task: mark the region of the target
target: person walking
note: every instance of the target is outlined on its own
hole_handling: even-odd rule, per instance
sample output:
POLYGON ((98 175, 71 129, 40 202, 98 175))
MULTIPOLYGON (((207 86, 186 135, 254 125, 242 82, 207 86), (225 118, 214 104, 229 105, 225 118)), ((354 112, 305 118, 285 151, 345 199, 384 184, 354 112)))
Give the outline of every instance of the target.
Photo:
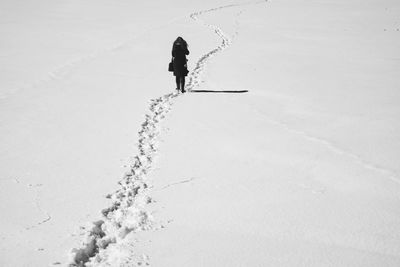
POLYGON ((187 63, 186 55, 189 55, 188 45, 186 41, 181 37, 179 37, 174 41, 172 49, 173 67, 173 73, 176 78, 176 83, 178 92, 180 89, 183 94, 185 91, 185 77, 188 74, 187 63))

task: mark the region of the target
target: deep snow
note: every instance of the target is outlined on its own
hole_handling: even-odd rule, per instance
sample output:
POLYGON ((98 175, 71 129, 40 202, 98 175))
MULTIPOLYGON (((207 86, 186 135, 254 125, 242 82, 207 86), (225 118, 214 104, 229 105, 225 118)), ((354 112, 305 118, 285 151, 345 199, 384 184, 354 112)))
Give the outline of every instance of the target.
POLYGON ((140 3, 121 1, 54 2, 42 0, 35 3, 28 1, 17 4, 8 0, 1 3, 2 61, 0 117, 1 137, 1 196, 0 266, 42 266, 68 263, 71 249, 83 247, 84 235, 115 237, 97 256, 98 265, 127 266, 141 263, 156 266, 394 266, 400 265, 399 126, 399 71, 398 50, 400 38, 399 4, 395 1, 264 1, 252 2, 204 1, 200 2, 174 1, 173 5, 162 2, 140 3), (172 41, 181 34, 190 44, 191 93, 182 95, 172 94, 175 82, 166 70, 172 41), (101 227, 92 227, 91 222, 106 221, 101 227))

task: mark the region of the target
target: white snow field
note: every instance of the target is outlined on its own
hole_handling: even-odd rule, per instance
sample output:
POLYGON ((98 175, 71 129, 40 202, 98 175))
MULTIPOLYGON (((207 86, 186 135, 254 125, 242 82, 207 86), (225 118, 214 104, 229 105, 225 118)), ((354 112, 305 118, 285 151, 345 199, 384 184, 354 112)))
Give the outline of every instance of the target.
POLYGON ((0 0, 0 266, 349 266, 400 266, 400 49, 400 2, 395 0, 338 0, 334 1, 278 0, 273 1, 205 0, 201 1, 51 0, 0 0), (167 70, 172 42, 179 35, 189 42, 189 73, 186 95, 175 92, 174 78, 167 70))

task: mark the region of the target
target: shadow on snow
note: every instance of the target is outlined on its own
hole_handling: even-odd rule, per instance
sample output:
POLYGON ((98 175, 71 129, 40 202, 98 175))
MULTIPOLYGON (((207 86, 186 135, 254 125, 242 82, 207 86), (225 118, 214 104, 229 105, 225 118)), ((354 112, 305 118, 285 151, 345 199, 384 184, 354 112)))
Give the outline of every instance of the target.
POLYGON ((246 93, 249 91, 247 90, 192 90, 188 92, 197 93, 246 93))

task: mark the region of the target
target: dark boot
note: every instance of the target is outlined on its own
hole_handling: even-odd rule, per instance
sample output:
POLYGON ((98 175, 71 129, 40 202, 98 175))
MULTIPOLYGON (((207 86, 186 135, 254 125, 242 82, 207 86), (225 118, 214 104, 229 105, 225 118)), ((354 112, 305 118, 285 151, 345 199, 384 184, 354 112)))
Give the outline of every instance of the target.
POLYGON ((180 91, 180 77, 176 76, 176 83, 177 87, 176 90, 180 91))
POLYGON ((184 93, 185 91, 184 87, 185 89, 185 77, 181 77, 181 89, 182 91, 180 92, 184 93))

